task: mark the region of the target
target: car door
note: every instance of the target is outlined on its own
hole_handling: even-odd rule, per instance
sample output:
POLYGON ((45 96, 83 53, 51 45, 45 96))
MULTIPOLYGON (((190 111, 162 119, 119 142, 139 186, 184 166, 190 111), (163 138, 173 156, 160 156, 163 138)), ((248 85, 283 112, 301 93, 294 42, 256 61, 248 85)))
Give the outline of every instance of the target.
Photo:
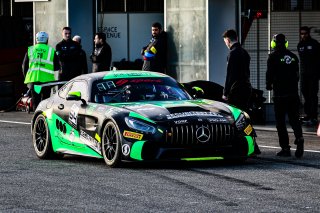
POLYGON ((82 147, 84 146, 80 139, 80 130, 85 123, 84 118, 88 100, 88 83, 84 80, 77 80, 69 83, 59 90, 59 95, 58 93, 59 98, 53 109, 54 113, 57 117, 56 124, 58 131, 60 131, 59 138, 60 142, 66 145, 73 146, 74 148, 78 147, 82 147), (75 100, 67 100, 67 95, 71 92, 81 92, 81 98, 85 101, 75 100))

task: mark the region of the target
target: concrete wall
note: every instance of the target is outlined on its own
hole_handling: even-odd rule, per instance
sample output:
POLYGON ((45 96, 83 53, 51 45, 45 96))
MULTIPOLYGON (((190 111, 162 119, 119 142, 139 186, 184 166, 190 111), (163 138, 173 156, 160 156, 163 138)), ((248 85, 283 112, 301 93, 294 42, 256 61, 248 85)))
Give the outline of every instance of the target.
POLYGON ((93 1, 81 0, 53 0, 55 1, 39 2, 34 2, 34 34, 39 31, 46 31, 49 35, 49 45, 55 48, 57 43, 62 40, 62 28, 69 25, 72 29, 72 36, 79 34, 82 38, 82 45, 87 54, 89 70, 90 71, 92 66, 89 57, 92 51, 93 47, 93 5, 93 1))
POLYGON ((49 45, 55 47, 56 43, 62 39, 61 36, 61 31, 62 27, 67 26, 68 22, 68 15, 66 0, 53 0, 55 1, 39 2, 34 2, 34 36, 36 32, 42 31, 46 31, 49 35, 49 45))
POLYGON ((178 81, 185 82, 200 79, 207 79, 208 75, 207 70, 207 0, 166 0, 165 16, 166 26, 169 40, 168 43, 169 48, 168 67, 171 76, 176 77, 178 81))

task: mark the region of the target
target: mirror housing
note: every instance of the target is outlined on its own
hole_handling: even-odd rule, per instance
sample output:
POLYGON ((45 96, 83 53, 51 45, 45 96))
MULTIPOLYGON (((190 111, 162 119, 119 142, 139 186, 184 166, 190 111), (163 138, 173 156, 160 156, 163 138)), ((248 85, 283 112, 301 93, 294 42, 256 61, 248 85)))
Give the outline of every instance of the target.
POLYGON ((67 95, 66 100, 71 101, 82 101, 83 104, 86 104, 86 101, 85 100, 81 98, 81 92, 79 91, 72 91, 74 92, 69 92, 67 95))
POLYGON ((198 98, 203 98, 204 96, 204 90, 202 88, 194 86, 193 88, 192 86, 192 92, 193 98, 197 99, 198 98))

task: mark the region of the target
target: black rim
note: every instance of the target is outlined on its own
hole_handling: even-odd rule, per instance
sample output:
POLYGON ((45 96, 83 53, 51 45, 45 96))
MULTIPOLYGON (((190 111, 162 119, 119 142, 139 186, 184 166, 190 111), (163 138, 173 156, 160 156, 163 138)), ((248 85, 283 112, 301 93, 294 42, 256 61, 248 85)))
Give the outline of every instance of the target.
POLYGON ((47 131, 46 127, 45 122, 43 119, 39 119, 36 126, 35 133, 35 141, 37 149, 40 152, 42 152, 45 148, 47 141, 47 131))
POLYGON ((113 126, 109 125, 108 125, 106 129, 104 141, 105 141, 104 146, 105 157, 110 161, 113 160, 116 154, 117 146, 117 135, 116 130, 113 126))

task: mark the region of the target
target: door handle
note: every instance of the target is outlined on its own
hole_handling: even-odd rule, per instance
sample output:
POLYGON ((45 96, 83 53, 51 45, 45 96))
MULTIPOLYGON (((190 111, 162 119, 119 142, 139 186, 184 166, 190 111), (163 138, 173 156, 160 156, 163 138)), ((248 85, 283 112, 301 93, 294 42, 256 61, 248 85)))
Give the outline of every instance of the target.
POLYGON ((61 103, 58 107, 58 109, 63 110, 64 109, 64 105, 62 104, 61 103))

